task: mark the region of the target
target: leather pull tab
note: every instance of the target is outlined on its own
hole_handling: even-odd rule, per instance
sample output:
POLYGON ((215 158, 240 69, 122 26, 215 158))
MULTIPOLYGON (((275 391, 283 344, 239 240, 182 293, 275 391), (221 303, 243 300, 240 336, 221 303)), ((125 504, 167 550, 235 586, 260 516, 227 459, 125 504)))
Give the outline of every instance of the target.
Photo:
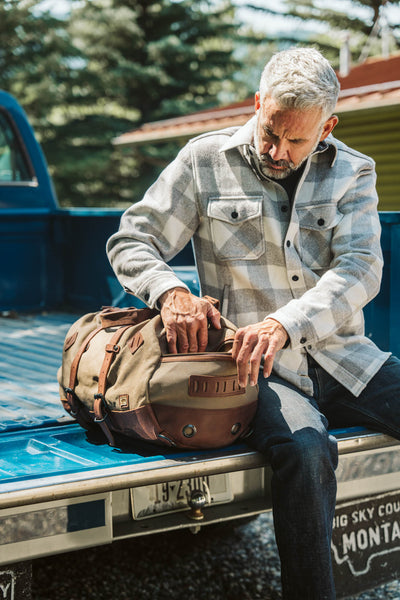
POLYGON ((133 354, 143 345, 144 341, 143 337, 141 332, 139 331, 133 336, 129 344, 129 349, 130 347, 131 354, 133 354))
POLYGON ((218 310, 219 310, 220 303, 219 300, 207 295, 204 295, 203 298, 208 301, 218 310))
POLYGON ((67 351, 75 342, 77 338, 78 334, 77 330, 75 333, 70 336, 65 340, 64 347, 64 351, 67 351))
POLYGON ((124 308, 118 308, 105 308, 100 314, 101 324, 103 328, 117 326, 134 325, 152 318, 158 314, 157 310, 148 308, 138 309, 134 307, 124 308))

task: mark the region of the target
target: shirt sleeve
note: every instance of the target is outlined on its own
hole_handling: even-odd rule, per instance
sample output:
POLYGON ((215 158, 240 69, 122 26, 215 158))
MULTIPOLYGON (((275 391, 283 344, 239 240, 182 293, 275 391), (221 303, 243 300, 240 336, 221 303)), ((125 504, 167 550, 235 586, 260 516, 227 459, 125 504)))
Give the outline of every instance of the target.
POLYGON ((379 292, 383 263, 380 241, 381 230, 377 208, 378 201, 375 187, 376 175, 372 161, 363 163, 338 204, 338 208, 343 216, 334 229, 331 244, 332 259, 329 267, 312 288, 307 290, 301 297, 292 300, 284 306, 268 316, 277 320, 284 326, 290 338, 290 344, 292 349, 315 344, 336 333, 379 292))
POLYGON ((151 307, 155 306, 159 297, 166 291, 174 287, 187 287, 167 264, 190 240, 198 225, 198 215, 195 198, 190 147, 186 146, 172 163, 165 169, 157 180, 149 189, 141 201, 131 206, 122 216, 119 230, 108 240, 107 251, 110 262, 121 284, 127 292, 132 293, 151 307))

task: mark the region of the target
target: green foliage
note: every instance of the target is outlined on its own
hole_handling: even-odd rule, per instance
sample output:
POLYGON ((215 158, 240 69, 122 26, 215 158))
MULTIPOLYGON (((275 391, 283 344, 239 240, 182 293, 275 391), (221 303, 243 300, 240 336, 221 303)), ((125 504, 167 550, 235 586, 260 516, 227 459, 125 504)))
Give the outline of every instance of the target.
POLYGON ((63 22, 47 13, 35 14, 40 2, 33 0, 20 1, 16 0, 5 0, 0 6, 0 86, 16 95, 27 111, 31 114, 36 126, 46 125, 48 115, 55 105, 62 104, 68 99, 69 91, 74 79, 74 72, 70 64, 78 55, 77 50, 70 43, 63 22))
MULTIPOLYGON (((388 14, 387 9, 391 7, 400 6, 400 0, 354 0, 350 3, 338 0, 333 6, 323 0, 283 0, 283 7, 280 12, 263 4, 258 5, 238 0, 241 6, 246 6, 255 11, 273 16, 279 15, 285 17, 293 24, 293 28, 286 34, 280 32, 277 41, 281 47, 293 43, 309 44, 319 47, 335 67, 339 67, 339 50, 344 41, 346 32, 349 36, 353 60, 357 61, 371 33, 377 29, 379 16, 388 14)), ((399 36, 399 22, 394 22, 388 24, 391 28, 391 49, 395 50, 400 47, 399 36)), ((375 43, 370 46, 369 50, 372 54, 381 52, 381 44, 375 43)))
POLYGON ((70 13, 61 19, 41 10, 40 2, 32 0, 5 0, 0 6, 0 86, 12 92, 24 106, 41 140, 62 205, 124 205, 138 198, 166 161, 165 149, 147 148, 145 153, 130 153, 114 148, 111 141, 115 136, 142 123, 202 109, 217 104, 225 83, 239 67, 233 56, 237 29, 230 0, 211 1, 175 0, 70 0, 70 13))

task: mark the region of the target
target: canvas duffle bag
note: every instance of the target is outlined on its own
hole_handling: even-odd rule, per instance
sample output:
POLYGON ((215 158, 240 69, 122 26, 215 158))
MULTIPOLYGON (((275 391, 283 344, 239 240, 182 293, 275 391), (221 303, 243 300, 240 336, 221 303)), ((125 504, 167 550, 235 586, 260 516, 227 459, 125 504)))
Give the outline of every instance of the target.
POLYGON ((107 307, 101 311, 83 316, 71 326, 64 343, 62 365, 57 373, 63 407, 86 429, 101 427, 110 445, 115 445, 116 435, 181 448, 205 449, 226 446, 247 434, 256 410, 258 387, 239 388, 236 365, 230 354, 236 327, 221 316, 221 329, 209 328, 209 339, 206 351, 196 353, 172 354, 168 352, 165 330, 159 312, 152 309, 121 308, 107 307))

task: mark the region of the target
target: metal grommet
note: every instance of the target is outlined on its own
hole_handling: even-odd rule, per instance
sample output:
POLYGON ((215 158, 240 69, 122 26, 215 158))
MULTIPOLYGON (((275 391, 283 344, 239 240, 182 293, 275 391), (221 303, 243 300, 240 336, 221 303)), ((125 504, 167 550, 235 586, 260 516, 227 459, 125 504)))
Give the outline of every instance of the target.
POLYGON ((233 425, 231 429, 231 434, 234 435, 235 435, 240 431, 241 427, 241 423, 238 422, 233 425))
POLYGON ((188 424, 184 426, 182 430, 183 435, 187 438, 190 438, 194 436, 197 432, 195 425, 189 424, 188 424))

